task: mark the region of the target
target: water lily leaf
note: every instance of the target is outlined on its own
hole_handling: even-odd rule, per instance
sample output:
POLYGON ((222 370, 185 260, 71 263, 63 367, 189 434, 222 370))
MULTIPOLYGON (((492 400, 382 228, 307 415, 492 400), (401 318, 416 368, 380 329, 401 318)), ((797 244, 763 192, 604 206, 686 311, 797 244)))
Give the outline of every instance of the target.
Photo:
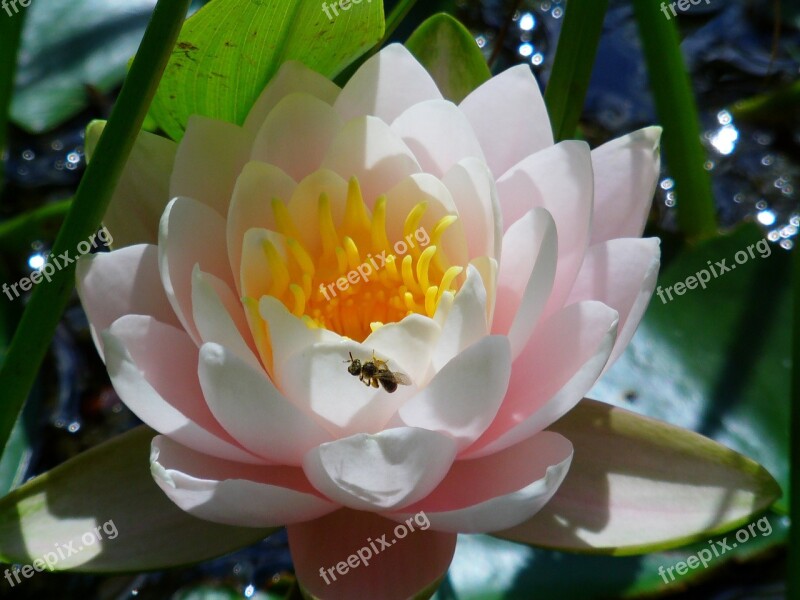
POLYGON ((584 399, 578 406, 549 428, 567 437, 574 445, 574 458, 566 479, 550 502, 529 521, 498 534, 504 538, 558 550, 621 555, 637 554, 682 546, 748 523, 753 515, 765 511, 782 493, 769 472, 755 462, 699 434, 597 401, 584 399))
MULTIPOLYGON (((701 564, 682 575, 673 570, 674 581, 667 569, 687 560, 702 550, 723 542, 723 538, 713 538, 710 546, 708 540, 673 551, 626 557, 583 555, 545 550, 482 535, 460 535, 452 564, 434 600, 527 600, 532 597, 565 600, 589 600, 615 598, 637 598, 682 589, 688 584, 710 576, 713 572, 749 559, 769 548, 786 541, 789 529, 789 519, 770 512, 767 517, 772 529, 755 527, 756 535, 707 562, 707 569, 701 564), (664 567, 664 577, 659 574, 659 567, 664 567)), ((727 534, 725 541, 730 545, 734 538, 727 534)))
POLYGON ((150 440, 156 433, 147 427, 142 426, 87 451, 46 473, 33 479, 0 500, 0 562, 34 564, 34 560, 48 560, 54 569, 93 572, 141 571, 190 564, 225 554, 264 538, 275 530, 225 526, 199 520, 178 509, 155 484, 149 472, 150 440))
POLYGON ((643 321, 626 352, 587 395, 697 431, 761 463, 777 479, 785 493, 775 506, 778 511, 788 510, 791 340, 791 267, 788 253, 775 246, 768 246, 757 226, 749 223, 731 235, 701 243, 696 248, 682 252, 663 270, 658 282, 666 303, 655 295, 643 321), (717 273, 706 286, 678 294, 672 288, 670 301, 665 289, 712 266, 717 273), (731 270, 720 274, 722 260, 731 270), (740 265, 736 262, 737 251, 740 260, 748 259, 740 265))
POLYGON ((385 26, 382 2, 348 3, 348 11, 340 10, 338 17, 329 10, 331 19, 322 8, 328 5, 318 0, 215 0, 186 21, 151 108, 151 116, 168 135, 176 140, 182 137, 189 115, 198 114, 242 125, 251 106, 282 63, 288 60, 297 60, 331 79, 382 38, 385 26))
POLYGON ((21 127, 33 133, 45 131, 76 115, 89 105, 93 92, 108 93, 124 79, 128 59, 136 52, 155 4, 155 0, 40 0, 23 9, 27 11, 15 91, 11 111, 12 120, 21 127))
POLYGON ((443 13, 432 16, 420 25, 407 41, 406 46, 428 71, 436 82, 444 97, 459 104, 468 94, 492 77, 489 68, 474 38, 467 28, 450 15, 443 13))

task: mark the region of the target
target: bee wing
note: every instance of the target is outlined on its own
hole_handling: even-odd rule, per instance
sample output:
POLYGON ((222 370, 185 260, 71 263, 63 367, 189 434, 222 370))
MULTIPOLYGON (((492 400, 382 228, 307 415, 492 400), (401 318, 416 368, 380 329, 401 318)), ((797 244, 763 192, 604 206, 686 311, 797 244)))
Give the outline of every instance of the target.
POLYGON ((411 381, 409 377, 403 373, 397 372, 392 372, 392 378, 395 383, 403 385, 411 385, 411 381))

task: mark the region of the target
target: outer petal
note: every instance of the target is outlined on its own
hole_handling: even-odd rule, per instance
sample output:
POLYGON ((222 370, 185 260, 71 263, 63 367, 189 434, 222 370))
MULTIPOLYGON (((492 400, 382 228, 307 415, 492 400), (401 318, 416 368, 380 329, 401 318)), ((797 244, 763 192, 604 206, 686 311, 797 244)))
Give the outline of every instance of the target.
POLYGON ((191 197, 207 205, 223 216, 227 216, 233 187, 247 159, 249 148, 249 140, 243 129, 235 125, 193 114, 188 121, 185 134, 179 146, 170 183, 170 198, 181 196, 191 197))
POLYGON ((312 484, 329 498, 351 508, 369 510, 392 510, 415 502, 428 495, 445 477, 456 455, 456 442, 447 436, 423 429, 405 427, 385 430, 373 435, 363 433, 321 445, 307 453, 304 462, 304 471, 312 484))
POLYGON ((481 146, 469 122, 462 111, 451 102, 443 100, 431 100, 411 106, 393 122, 391 127, 404 141, 412 151, 424 171, 441 177, 463 158, 472 157, 485 161, 481 146))
POLYGON ((117 320, 103 335, 106 352, 106 363, 114 388, 128 407, 143 421, 158 431, 197 451, 227 459, 245 462, 258 462, 257 458, 243 450, 222 428, 205 405, 197 376, 197 348, 183 331, 156 321, 150 317, 130 315, 117 320))
POLYGON ((192 317, 193 312, 191 303, 192 287, 192 271, 198 263, 202 270, 220 279, 228 285, 232 286, 232 278, 228 261, 224 254, 225 242, 225 223, 223 218, 207 206, 188 198, 175 198, 167 207, 162 217, 159 238, 159 266, 163 287, 178 317, 186 330, 198 344, 202 342, 192 317))
POLYGON ((271 111, 283 98, 292 93, 299 92, 309 94, 331 105, 333 104, 341 90, 327 78, 296 61, 288 61, 283 63, 274 77, 253 105, 245 121, 244 128, 250 138, 254 138, 271 111))
MULTIPOLYGON (((103 222, 113 235, 113 244, 115 248, 141 243, 153 244, 157 242, 159 220, 167 203, 170 199, 169 184, 177 149, 177 145, 173 141, 141 130, 138 135, 122 174, 115 189, 113 197, 103 218, 103 222)), ((87 129, 85 142, 87 158, 91 159, 100 136, 105 126, 105 121, 93 121, 87 129)))
POLYGON ((460 107, 471 123, 494 175, 498 177, 526 157, 550 146, 554 143, 550 122, 540 90, 530 68, 524 64, 511 68, 492 78, 473 92, 461 103, 460 107))
POLYGON ((652 202, 660 170, 660 137, 662 131, 660 127, 649 127, 610 141, 591 152, 595 174, 595 203, 591 243, 595 244, 615 238, 639 237, 643 232, 652 202))
POLYGON ((509 228, 503 239, 502 261, 499 266, 497 293, 497 300, 492 327, 493 334, 508 335, 511 344, 512 360, 517 357, 529 340, 550 296, 556 272, 558 243, 555 224, 547 209, 538 208, 532 210, 509 228))
POLYGON ((251 158, 274 165, 282 169, 294 179, 299 180, 319 168, 330 144, 343 125, 343 121, 330 105, 312 95, 295 93, 283 98, 269 114, 257 135, 251 151, 251 158))
POLYGON ((478 459, 457 461, 441 484, 427 497, 415 505, 391 517, 403 521, 416 511, 423 511, 435 530, 459 533, 484 533, 512 527, 530 518, 546 504, 557 490, 567 474, 573 455, 573 446, 567 438, 552 432, 541 432, 533 437, 495 454, 478 459))
POLYGON ((328 600, 352 600, 356 598, 379 598, 383 600, 407 600, 425 588, 433 585, 447 570, 455 549, 456 535, 429 531, 425 520, 418 515, 419 520, 403 525, 405 532, 398 536, 404 530, 394 523, 375 514, 343 509, 320 519, 288 526, 289 543, 296 572, 303 586, 316 597, 328 600), (384 549, 382 542, 392 547, 384 549))
POLYGON ((208 456, 188 449, 163 436, 156 436, 152 441, 151 471, 156 482, 171 500, 183 510, 201 519, 223 524, 253 527, 269 527, 313 519, 336 510, 337 506, 322 498, 308 483, 301 470, 297 468, 247 465, 208 456))
POLYGON ((375 116, 389 124, 408 108, 423 101, 443 98, 433 80, 427 72, 402 44, 392 44, 365 62, 353 76, 342 90, 334 106, 345 121, 365 115, 375 116))
POLYGON ((562 307, 582 263, 589 242, 592 210, 593 177, 589 147, 584 142, 565 141, 526 159, 512 168, 499 179, 497 183, 504 223, 506 230, 533 207, 545 207, 554 218, 558 236, 558 265, 554 287, 544 314, 551 314, 562 307))
POLYGON ((511 372, 511 354, 507 338, 503 336, 488 336, 466 349, 442 368, 425 388, 400 408, 398 415, 403 425, 441 432, 457 440, 460 450, 478 438, 492 422, 506 393, 511 372))
POLYGON ((363 196, 369 207, 373 206, 377 197, 386 192, 409 175, 420 172, 421 168, 412 152, 400 138, 382 121, 375 117, 361 117, 348 122, 339 132, 330 145, 326 157, 323 162, 323 168, 331 169, 344 178, 357 177, 361 186, 363 196))
POLYGON ((650 301, 656 284, 660 261, 660 243, 657 238, 637 239, 618 239, 595 245, 590 248, 569 298, 569 303, 590 299, 599 300, 617 311, 620 319, 617 338, 613 350, 604 370, 608 369, 624 350, 632 337, 650 301))
POLYGON ((333 438, 307 414, 303 413, 279 392, 262 369, 252 367, 218 344, 206 344, 201 348, 199 360, 199 377, 205 398, 213 414, 231 436, 250 451, 268 460, 281 464, 300 466, 304 455, 312 448, 333 438))
POLYGON ((551 317, 538 327, 528 345, 512 366, 512 374, 508 393, 495 420, 486 432, 464 456, 470 458, 494 453, 517 443, 541 431, 572 408, 592 386, 603 369, 613 346, 618 318, 617 312, 599 302, 588 301, 571 305, 551 317))
POLYGON ((157 246, 141 244, 110 252, 87 255, 77 260, 76 275, 78 292, 90 323, 92 335, 101 357, 103 356, 102 342, 98 334, 109 327, 117 319, 127 314, 148 315, 166 324, 181 326, 163 290, 158 269, 157 246))

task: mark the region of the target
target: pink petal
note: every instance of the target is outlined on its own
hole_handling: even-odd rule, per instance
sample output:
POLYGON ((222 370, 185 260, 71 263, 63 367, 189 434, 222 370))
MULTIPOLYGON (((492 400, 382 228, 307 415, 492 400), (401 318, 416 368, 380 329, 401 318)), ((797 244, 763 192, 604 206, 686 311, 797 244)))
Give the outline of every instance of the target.
POLYGON ((179 322, 164 292, 159 273, 156 246, 143 244, 127 247, 113 252, 87 255, 78 260, 76 270, 77 289, 90 323, 92 335, 99 353, 103 356, 102 342, 98 334, 109 327, 117 319, 127 314, 137 314, 150 316, 163 323, 179 327, 179 322))
POLYGON ((435 530, 457 533, 486 533, 518 525, 537 513, 553 496, 566 476, 573 456, 573 447, 569 440, 559 434, 545 431, 507 449, 479 459, 456 461, 445 479, 427 498, 391 517, 401 522, 416 511, 423 511, 435 530))
POLYGON ((159 235, 158 258, 163 287, 175 312, 186 330, 198 344, 201 343, 193 318, 191 299, 192 293, 192 272, 197 263, 203 271, 215 276, 232 287, 232 277, 228 260, 225 254, 225 221, 220 215, 206 205, 189 198, 177 198, 169 203, 162 217, 159 235))
POLYGON ((391 130, 387 124, 375 117, 368 116, 351 120, 341 129, 330 145, 322 167, 334 171, 346 179, 357 176, 365 200, 371 208, 378 197, 386 192, 409 175, 420 172, 421 168, 412 152, 396 133, 391 130))
POLYGON ((649 303, 656 285, 660 261, 660 241, 656 238, 613 239, 590 247, 569 298, 569 303, 585 300, 598 300, 617 311, 620 319, 617 337, 613 350, 604 370, 608 369, 624 350, 632 337, 649 303))
POLYGON ((277 229, 271 205, 272 199, 277 199, 285 203, 290 199, 297 185, 294 180, 279 168, 256 161, 246 163, 236 183, 227 220, 226 238, 230 264, 237 290, 241 291, 240 278, 242 249, 245 232, 250 228, 277 229))
POLYGON ((526 159, 512 168, 497 181, 505 229, 535 207, 547 208, 555 221, 558 238, 558 264, 555 283, 544 314, 549 315, 563 306, 582 263, 589 242, 592 211, 593 177, 590 151, 587 143, 575 141, 565 141, 526 159))
POLYGON ((376 514, 343 509, 316 520, 287 526, 289 542, 296 573, 304 588, 316 597, 328 600, 352 600, 358 598, 379 598, 383 600, 407 600, 434 583, 443 576, 450 564, 456 545, 456 535, 428 531, 423 518, 399 525, 376 514))
POLYGON ((593 385, 600 374, 610 354, 616 336, 617 312, 599 302, 587 301, 571 305, 541 323, 527 346, 513 364, 509 390, 495 420, 481 438, 463 454, 466 459, 491 454, 518 443, 538 433, 571 409, 593 385))
POLYGON ((442 97, 435 83, 428 73, 402 44, 392 44, 385 48, 362 65, 342 90, 334 106, 345 121, 367 115, 378 117, 386 123, 390 123, 408 108, 421 102, 442 97))
POLYGON ((244 450, 221 427, 206 406, 197 376, 198 350, 190 338, 182 331, 146 316, 130 315, 118 319, 103 335, 106 353, 106 364, 113 385, 122 400, 141 420, 154 429, 172 438, 179 443, 203 453, 241 462, 258 462, 257 458, 244 450))
POLYGON ((310 415, 299 410, 278 391, 263 369, 249 365, 222 346, 211 343, 202 346, 199 359, 199 377, 205 399, 214 416, 231 436, 250 451, 272 462, 299 467, 306 452, 324 442, 331 441, 332 436, 316 423, 310 415))
POLYGON ((278 71, 254 104, 245 121, 244 128, 250 138, 254 138, 269 114, 278 103, 286 96, 293 93, 308 93, 332 106, 341 90, 327 78, 296 61, 287 61, 282 64, 278 71))
POLYGON ((249 141, 243 129, 232 124, 192 114, 188 121, 185 134, 179 145, 170 184, 170 198, 181 196, 191 197, 210 207, 223 216, 227 216, 234 185, 246 161, 249 148, 249 141))
POLYGON ((179 508, 201 519, 223 524, 250 527, 271 527, 314 519, 336 510, 337 506, 324 499, 311 487, 300 469, 292 467, 276 466, 248 465, 209 456, 193 451, 163 436, 157 436, 152 440, 151 459, 151 471, 157 484, 179 508))
POLYGON ((442 181, 451 193, 460 220, 464 229, 468 247, 468 255, 470 259, 485 256, 500 259, 503 232, 502 217, 497 190, 494 179, 486 164, 477 159, 467 158, 455 165, 444 177, 442 181))
POLYGON ((282 169, 295 180, 299 180, 319 168, 330 144, 343 125, 342 120, 329 104, 311 95, 295 93, 285 97, 269 114, 257 135, 251 151, 251 158, 274 165, 282 169))
POLYGON ((478 438, 487 428, 495 417, 506 393, 511 372, 511 356, 507 338, 500 336, 489 336, 470 346, 442 368, 425 388, 401 407, 398 414, 403 425, 441 432, 457 441, 459 449, 463 449, 478 438))
MULTIPOLYGON (((113 235, 113 246, 117 248, 142 243, 153 244, 157 242, 159 220, 170 197, 169 192, 170 178, 173 168, 177 146, 173 141, 141 130, 136 139, 122 174, 115 189, 114 194, 103 218, 103 222, 113 235)), ((105 121, 94 121, 87 127, 85 144, 87 159, 90 161, 105 125, 105 121)))
POLYGON ((324 444, 310 451, 304 459, 304 470, 312 485, 332 500, 350 508, 369 510, 391 510, 411 504, 427 496, 445 477, 456 455, 456 442, 445 435, 423 429, 405 427, 385 430, 373 435, 362 433, 324 444))
POLYGON ((660 127, 649 127, 610 141, 591 152, 595 175, 595 203, 593 219, 591 245, 615 238, 640 237, 644 229, 653 199, 660 170, 660 127))
POLYGON ((508 229, 503 239, 502 260, 499 266, 496 306, 492 326, 492 333, 509 336, 513 360, 518 356, 529 340, 550 296, 556 271, 558 243, 554 221, 546 209, 538 208, 530 211, 508 229))
POLYGON ((256 349, 241 302, 226 284, 218 278, 204 272, 196 265, 193 272, 192 285, 192 299, 193 317, 202 343, 215 342, 227 347, 243 360, 254 366, 259 366, 256 349))
POLYGON ((399 135, 412 151, 424 171, 441 177, 463 158, 472 157, 486 162, 481 147, 473 131, 470 123, 462 111, 451 102, 443 100, 430 100, 411 106, 392 123, 391 128, 399 135))
POLYGON ((550 122, 539 87, 529 66, 519 64, 492 78, 473 92, 459 106, 470 121, 483 149, 488 164, 497 178, 528 156, 554 144, 550 122))

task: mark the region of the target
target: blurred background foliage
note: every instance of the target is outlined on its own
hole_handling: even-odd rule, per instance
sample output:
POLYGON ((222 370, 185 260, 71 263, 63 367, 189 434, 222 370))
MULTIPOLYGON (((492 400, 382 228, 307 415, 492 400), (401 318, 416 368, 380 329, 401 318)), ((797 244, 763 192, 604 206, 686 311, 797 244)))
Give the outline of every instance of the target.
MULTIPOLYGON (((797 189, 800 184, 800 6, 782 0, 708 0, 675 17, 685 67, 697 104, 703 170, 710 176, 710 196, 723 236, 692 235, 677 208, 696 201, 691 193, 682 195, 667 153, 646 234, 663 238, 664 263, 658 284, 669 287, 712 261, 727 259, 763 237, 770 241, 771 255, 755 258, 701 290, 664 304, 655 296, 637 335, 622 358, 597 385, 590 396, 699 431, 763 463, 788 492, 789 464, 791 305, 789 252, 796 242, 800 221, 797 189)), ((12 282, 38 266, 50 248, 85 167, 84 128, 91 119, 107 117, 154 5, 154 0, 36 0, 26 11, 12 104, 0 208, 0 279, 12 282)), ((529 548, 484 536, 462 536, 448 577, 437 594, 439 600, 553 598, 578 599, 668 596, 678 598, 784 598, 788 499, 785 495, 769 515, 773 534, 748 541, 709 565, 667 585, 658 574, 658 566, 670 566, 695 551, 692 547, 660 554, 623 558, 578 556, 529 548)), ((91 343, 85 317, 75 299, 59 324, 45 365, 0 463, 0 491, 5 491, 138 423, 114 393, 91 343)), ((192 568, 112 577, 44 573, 12 589, 0 584, 0 598, 173 598, 177 599, 280 598, 296 596, 285 537, 281 532, 251 548, 192 568)), ((654 101, 650 83, 666 73, 668 57, 644 51, 633 5, 645 0, 610 0, 577 132, 594 146, 643 126, 687 118, 679 105, 671 109, 654 101)), ((403 43, 426 18, 439 11, 450 12, 467 27, 495 74, 516 63, 530 64, 544 90, 549 81, 568 0, 400 0, 412 8, 390 37, 403 43)), ((24 305, 0 297, 0 361, 24 305)), ((397 2, 386 0, 387 15, 397 2)))

